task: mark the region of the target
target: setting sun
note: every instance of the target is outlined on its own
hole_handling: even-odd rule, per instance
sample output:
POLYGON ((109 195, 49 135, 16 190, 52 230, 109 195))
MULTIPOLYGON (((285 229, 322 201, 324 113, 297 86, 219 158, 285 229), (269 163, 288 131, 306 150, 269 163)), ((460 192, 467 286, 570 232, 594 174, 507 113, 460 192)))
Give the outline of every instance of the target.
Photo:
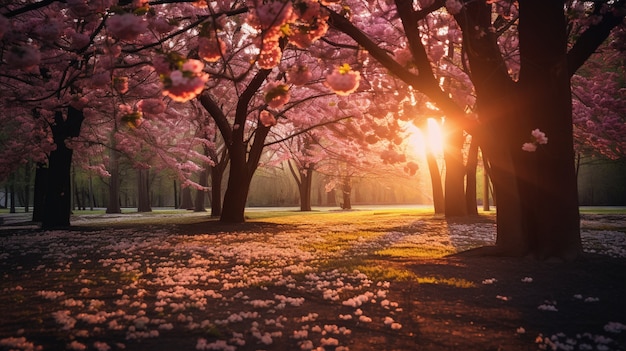
POLYGON ((443 148, 444 140, 440 125, 435 118, 427 118, 427 129, 424 131, 411 124, 409 124, 407 128, 411 135, 408 141, 417 154, 425 154, 427 150, 437 154, 443 152, 443 148))

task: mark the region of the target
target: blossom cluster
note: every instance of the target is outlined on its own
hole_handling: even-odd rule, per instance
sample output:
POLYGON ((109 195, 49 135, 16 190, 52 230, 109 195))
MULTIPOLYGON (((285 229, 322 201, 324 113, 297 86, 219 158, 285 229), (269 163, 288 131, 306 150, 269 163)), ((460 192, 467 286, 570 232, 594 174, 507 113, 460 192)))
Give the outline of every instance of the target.
POLYGON ((548 143, 548 139, 545 134, 545 133, 538 129, 534 129, 531 133, 533 140, 532 142, 523 143, 522 150, 529 152, 533 152, 537 150, 538 145, 544 145, 548 143))
POLYGON ((200 60, 191 59, 187 59, 175 53, 171 53, 166 56, 156 56, 153 61, 153 65, 161 80, 163 87, 163 95, 170 97, 173 101, 185 102, 194 98, 203 91, 205 85, 209 78, 209 74, 203 71, 204 65, 200 60))
POLYGON ((332 73, 326 76, 326 85, 338 95, 345 96, 350 94, 357 90, 359 86, 360 76, 360 72, 352 70, 348 64, 343 64, 343 65, 333 70, 332 73))

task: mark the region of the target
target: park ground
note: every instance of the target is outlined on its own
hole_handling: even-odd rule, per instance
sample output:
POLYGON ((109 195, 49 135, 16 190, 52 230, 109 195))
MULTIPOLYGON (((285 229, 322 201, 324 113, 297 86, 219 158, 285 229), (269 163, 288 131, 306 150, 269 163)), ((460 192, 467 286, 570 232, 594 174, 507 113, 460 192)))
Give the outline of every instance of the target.
POLYGON ((447 220, 427 210, 394 208, 347 211, 316 211, 305 214, 293 211, 249 211, 247 224, 223 225, 205 215, 178 211, 157 211, 147 214, 75 214, 69 230, 42 231, 31 223, 16 221, 4 214, 5 224, 0 229, 0 350, 350 350, 355 351, 432 350, 626 350, 626 212, 608 210, 581 214, 584 259, 573 263, 539 262, 530 258, 473 257, 463 253, 470 249, 495 243, 495 222, 493 213, 484 213, 472 220, 447 220))

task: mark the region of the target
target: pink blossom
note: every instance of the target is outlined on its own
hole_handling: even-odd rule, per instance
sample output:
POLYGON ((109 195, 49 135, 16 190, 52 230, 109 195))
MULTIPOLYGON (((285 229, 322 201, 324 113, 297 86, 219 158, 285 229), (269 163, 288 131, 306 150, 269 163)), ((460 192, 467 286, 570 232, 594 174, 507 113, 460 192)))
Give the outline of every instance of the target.
POLYGON ((26 71, 30 71, 38 67, 41 60, 41 56, 40 51, 33 47, 25 45, 26 46, 21 46, 13 47, 7 52, 5 58, 8 65, 14 68, 21 69, 26 71))
POLYGON ((106 87, 107 86, 111 83, 111 79, 110 72, 106 71, 102 72, 98 72, 92 75, 91 82, 93 87, 98 88, 106 87))
POLYGON ((538 144, 546 144, 548 143, 548 139, 545 134, 541 130, 537 129, 534 129, 531 133, 532 135, 535 139, 538 144))
POLYGON ((279 63, 282 57, 282 52, 277 42, 273 42, 269 43, 265 42, 262 50, 258 57, 257 63, 261 69, 270 69, 276 67, 279 63))
POLYGON ((163 94, 168 96, 175 101, 184 102, 194 98, 201 93, 204 88, 205 83, 209 80, 209 74, 202 72, 204 65, 200 60, 189 59, 182 64, 180 70, 175 70, 170 73, 169 77, 163 77, 162 81, 164 85, 163 94))
POLYGON ((107 27, 111 34, 121 40, 130 41, 135 40, 140 35, 146 31, 148 25, 144 18, 128 13, 115 15, 109 18, 107 23, 107 27))
POLYGON ((522 147, 523 152, 524 151, 531 152, 535 152, 537 148, 536 144, 532 143, 524 143, 522 147))
POLYGON ((406 67, 407 66, 412 63, 413 63, 413 58, 412 54, 408 48, 401 48, 394 51, 394 55, 397 62, 401 65, 406 67))
POLYGON ((259 24, 262 29, 267 29, 271 27, 279 27, 287 21, 291 15, 293 10, 291 2, 285 2, 276 0, 264 2, 257 0, 254 3, 254 14, 255 14, 259 24))
POLYGON ((71 44, 70 49, 75 50, 81 49, 89 45, 90 41, 90 36, 82 33, 74 32, 71 36, 71 44))
POLYGON ((150 114, 155 115, 165 112, 166 107, 162 100, 158 99, 145 99, 138 102, 137 106, 140 111, 146 114, 150 114))
POLYGON ((458 0, 446 0, 445 5, 445 6, 449 13, 453 15, 457 15, 461 10, 463 6, 463 4, 458 0))
POLYGON ((67 0, 66 2, 71 12, 77 17, 84 17, 90 14, 91 10, 89 7, 87 0, 67 0))
POLYGON ((129 88, 129 82, 128 77, 115 77, 113 80, 113 88, 121 94, 128 92, 129 88))
POLYGON ((288 69, 287 74, 287 79, 289 83, 300 86, 305 84, 312 79, 312 74, 307 65, 295 65, 288 69))
POLYGON ((270 127, 275 125, 278 123, 277 122, 273 114, 266 110, 262 110, 259 116, 259 119, 262 125, 266 127, 270 127))
POLYGON ((198 53, 200 57, 204 60, 208 62, 215 62, 219 60, 226 51, 226 45, 220 38, 214 37, 200 37, 198 40, 198 53))
POLYGON ((58 39, 61 34, 61 25, 58 21, 48 19, 48 20, 39 21, 38 23, 33 24, 34 28, 34 33, 38 36, 44 41, 53 42, 58 39))
POLYGON ((156 32, 161 34, 169 32, 173 27, 165 18, 161 17, 154 17, 149 20, 149 24, 148 27, 156 32))
POLYGON ((267 84, 264 88, 265 96, 264 94, 264 99, 270 108, 279 108, 283 106, 290 100, 290 95, 289 88, 286 84, 282 84, 278 81, 274 81, 267 84))
POLYGON ((330 74, 326 76, 326 82, 327 86, 331 89, 338 95, 346 96, 354 92, 358 88, 360 79, 360 73, 357 71, 352 71, 349 65, 345 64, 337 68, 330 74))

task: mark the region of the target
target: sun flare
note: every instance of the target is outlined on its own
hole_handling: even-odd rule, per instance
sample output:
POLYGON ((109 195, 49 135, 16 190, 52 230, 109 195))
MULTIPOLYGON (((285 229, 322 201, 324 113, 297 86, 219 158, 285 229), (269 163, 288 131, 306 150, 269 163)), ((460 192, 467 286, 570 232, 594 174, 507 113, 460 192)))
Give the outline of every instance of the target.
POLYGON ((410 133, 409 142, 410 145, 417 154, 425 154, 427 151, 439 154, 443 152, 444 140, 442 131, 440 126, 436 119, 432 118, 427 118, 427 127, 425 131, 410 124, 407 126, 410 133))

